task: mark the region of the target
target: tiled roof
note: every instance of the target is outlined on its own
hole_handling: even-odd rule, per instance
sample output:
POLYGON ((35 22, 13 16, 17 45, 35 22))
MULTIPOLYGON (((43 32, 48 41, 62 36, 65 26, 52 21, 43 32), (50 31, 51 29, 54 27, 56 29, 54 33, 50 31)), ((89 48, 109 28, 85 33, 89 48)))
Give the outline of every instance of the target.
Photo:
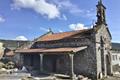
POLYGON ((50 31, 46 33, 33 40, 33 42, 37 42, 39 40, 44 36, 54 34, 52 31, 50 31))
POLYGON ((79 51, 87 48, 87 46, 81 46, 83 47, 79 47, 71 48, 72 47, 64 48, 57 48, 47 49, 41 48, 43 49, 27 49, 17 50, 14 52, 19 53, 27 54, 25 53, 30 54, 36 53, 39 54, 41 53, 46 54, 50 53, 51 54, 57 54, 55 53, 59 54, 57 53, 63 53, 74 52, 78 52, 79 51))
POLYGON ((82 30, 74 31, 69 32, 55 33, 50 35, 46 35, 42 36, 39 40, 38 38, 38 41, 47 41, 58 40, 70 37, 71 36, 81 33, 93 30, 91 29, 86 29, 82 30))
POLYGON ((9 56, 14 56, 15 54, 13 50, 10 51, 6 53, 5 52, 6 56, 11 57, 9 56))

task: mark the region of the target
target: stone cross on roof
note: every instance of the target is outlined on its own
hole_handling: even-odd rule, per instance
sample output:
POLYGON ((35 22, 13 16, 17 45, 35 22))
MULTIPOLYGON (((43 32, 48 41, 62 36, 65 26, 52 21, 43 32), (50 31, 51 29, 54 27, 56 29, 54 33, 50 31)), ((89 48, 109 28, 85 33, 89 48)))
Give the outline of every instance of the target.
POLYGON ((99 0, 100 3, 102 3, 102 0, 99 0))

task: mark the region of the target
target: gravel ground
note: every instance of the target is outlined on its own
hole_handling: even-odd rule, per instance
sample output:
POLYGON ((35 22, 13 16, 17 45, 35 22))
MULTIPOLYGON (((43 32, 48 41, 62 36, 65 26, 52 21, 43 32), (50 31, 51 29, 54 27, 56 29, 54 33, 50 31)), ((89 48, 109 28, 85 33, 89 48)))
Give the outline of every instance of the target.
MULTIPOLYGON (((27 73, 14 73, 12 74, 0 74, 0 80, 21 80, 23 77, 28 76, 30 75, 27 73)), ((52 76, 47 76, 49 77, 42 76, 44 77, 35 77, 32 79, 29 80, 54 80, 54 77, 52 76)), ((104 79, 101 80, 120 80, 120 75, 116 75, 118 76, 110 76, 104 79)), ((56 79, 59 80, 65 80, 63 79, 56 79)), ((67 80, 69 79, 64 79, 67 80)), ((28 80, 27 78, 26 80, 28 80)))
POLYGON ((26 76, 29 76, 29 74, 27 73, 14 73, 10 74, 0 74, 0 80, 22 80, 20 79, 26 76))
POLYGON ((111 76, 105 79, 103 80, 120 80, 120 77, 115 76, 111 76))

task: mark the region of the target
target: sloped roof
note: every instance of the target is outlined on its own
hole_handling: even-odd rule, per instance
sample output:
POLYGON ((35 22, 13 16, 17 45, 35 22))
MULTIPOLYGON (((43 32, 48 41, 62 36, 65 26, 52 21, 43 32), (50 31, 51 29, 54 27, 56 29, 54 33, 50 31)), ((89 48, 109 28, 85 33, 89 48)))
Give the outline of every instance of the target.
MULTIPOLYGON (((111 40, 112 38, 112 36, 108 27, 105 28, 107 29, 109 35, 110 35, 111 40)), ((100 28, 101 27, 98 27, 94 26, 95 31, 97 32, 100 28)))
POLYGON ((37 38, 34 39, 33 42, 37 42, 38 41, 44 36, 54 34, 53 31, 49 30, 51 31, 49 31, 46 33, 42 35, 37 38))
POLYGON ((68 32, 56 33, 50 35, 46 35, 42 36, 39 40, 38 38, 38 41, 49 41, 58 40, 70 37, 71 36, 81 33, 87 32, 88 30, 88 32, 92 30, 93 29, 86 29, 82 30, 72 31, 68 32))
POLYGON ((80 46, 82 47, 77 47, 71 48, 73 47, 60 48, 53 48, 47 49, 47 48, 33 49, 26 49, 18 50, 14 51, 17 53, 30 54, 34 54, 32 53, 39 54, 49 54, 47 53, 54 54, 62 53, 60 54, 72 52, 77 52, 87 48, 87 46, 80 46))

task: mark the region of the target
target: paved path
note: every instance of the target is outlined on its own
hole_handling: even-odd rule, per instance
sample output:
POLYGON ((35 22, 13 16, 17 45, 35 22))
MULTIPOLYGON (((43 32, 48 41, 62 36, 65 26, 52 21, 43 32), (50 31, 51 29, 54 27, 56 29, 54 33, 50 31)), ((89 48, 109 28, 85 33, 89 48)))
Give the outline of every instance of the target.
POLYGON ((14 73, 10 74, 0 74, 0 80, 22 80, 20 79, 26 76, 29 76, 29 74, 25 73, 14 73))
POLYGON ((109 77, 103 80, 120 80, 120 77, 114 76, 110 77, 112 76, 109 77))

